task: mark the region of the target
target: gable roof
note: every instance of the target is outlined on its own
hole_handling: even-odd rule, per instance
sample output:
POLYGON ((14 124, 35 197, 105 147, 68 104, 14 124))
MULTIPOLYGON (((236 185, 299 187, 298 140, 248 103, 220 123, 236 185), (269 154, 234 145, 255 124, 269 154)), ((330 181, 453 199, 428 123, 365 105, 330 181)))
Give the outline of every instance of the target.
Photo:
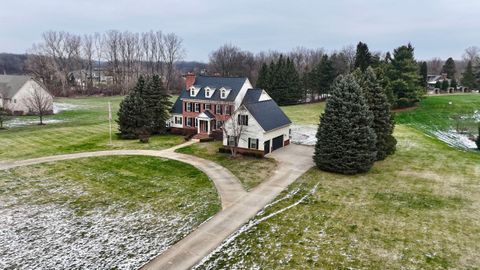
MULTIPOLYGON (((271 100, 249 103, 244 103, 245 107, 256 120, 264 130, 266 132, 292 123, 290 120, 280 108, 272 98, 271 100)), ((253 95, 257 93, 252 93, 253 95)))
MULTIPOLYGON (((174 114, 182 114, 182 101, 181 96, 183 95, 180 95, 177 99, 173 105, 171 110, 170 112, 174 114)), ((183 94, 186 91, 182 91, 183 94)))
POLYGON ((24 84, 32 78, 30 76, 12 75, 0 75, 0 92, 4 98, 12 98, 22 87, 24 84))
POLYGON ((230 101, 234 101, 243 86, 247 81, 247 77, 226 77, 208 76, 204 76, 200 75, 195 78, 194 86, 200 89, 196 96, 192 97, 186 93, 184 96, 183 93, 188 91, 182 91, 182 98, 194 99, 201 100, 215 100, 230 101), (223 99, 220 97, 220 91, 219 91, 222 87, 230 91, 227 98, 223 99), (212 96, 208 99, 205 95, 205 86, 215 90, 212 96))

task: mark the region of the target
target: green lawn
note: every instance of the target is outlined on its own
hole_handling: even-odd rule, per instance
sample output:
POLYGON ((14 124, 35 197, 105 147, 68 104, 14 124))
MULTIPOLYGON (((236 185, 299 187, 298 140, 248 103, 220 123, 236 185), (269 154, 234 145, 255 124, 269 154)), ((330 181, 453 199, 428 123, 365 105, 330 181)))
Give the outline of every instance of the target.
POLYGON ((286 106, 282 106, 281 108, 294 124, 319 124, 319 118, 320 114, 324 111, 325 107, 325 102, 317 102, 319 103, 314 103, 298 105, 286 106))
POLYGON ((232 159, 229 154, 219 153, 218 150, 222 143, 223 142, 207 142, 205 143, 199 143, 178 149, 177 152, 193 155, 216 162, 229 170, 236 176, 237 176, 247 190, 252 188, 270 177, 273 173, 277 165, 274 159, 266 158, 261 159, 257 158, 242 156, 232 159))
POLYGON ((162 158, 135 156, 105 157, 89 158, 55 162, 18 168, 0 172, 0 222, 2 229, 0 236, 0 252, 2 259, 1 265, 7 269, 137 269, 191 232, 198 226, 222 208, 214 185, 205 174, 190 165, 162 158))
POLYGON ((398 140, 397 154, 377 163, 369 173, 355 176, 345 176, 312 169, 293 184, 277 198, 275 203, 268 207, 253 220, 261 222, 240 235, 208 260, 200 269, 448 269, 477 269, 480 264, 478 253, 480 245, 480 156, 470 152, 458 151, 414 129, 400 125, 394 134, 398 140))
MULTIPOLYGON (((47 116, 46 120, 54 119, 64 121, 60 123, 54 123, 43 126, 33 125, 29 126, 12 128, 0 131, 0 140, 2 147, 0 150, 0 160, 11 160, 67 153, 113 149, 161 149, 168 148, 183 142, 183 137, 171 135, 153 136, 149 144, 142 144, 135 140, 120 140, 113 134, 113 145, 108 147, 109 137, 108 111, 107 102, 112 101, 113 113, 113 118, 115 119, 119 104, 123 97, 90 97, 86 98, 59 98, 54 102, 70 104, 77 106, 71 110, 61 112, 55 115, 47 116)), ((117 125, 113 121, 113 133, 117 132, 117 125)), ((19 117, 19 119, 36 119, 31 117, 19 117)))
POLYGON ((411 110, 396 113, 396 119, 397 123, 410 125, 427 132, 434 130, 442 130, 455 129, 458 123, 460 129, 476 134, 477 132, 480 119, 476 120, 471 118, 476 111, 478 113, 478 117, 480 117, 480 94, 473 93, 471 94, 445 95, 429 96, 422 100, 418 108, 411 110), (463 117, 463 119, 458 119, 458 117, 463 117))

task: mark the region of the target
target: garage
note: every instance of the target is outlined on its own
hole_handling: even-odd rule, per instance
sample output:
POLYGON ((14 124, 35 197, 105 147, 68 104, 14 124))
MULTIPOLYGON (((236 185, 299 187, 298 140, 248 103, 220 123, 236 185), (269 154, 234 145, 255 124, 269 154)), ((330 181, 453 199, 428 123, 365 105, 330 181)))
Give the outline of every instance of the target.
POLYGON ((275 150, 283 147, 283 135, 281 135, 272 139, 272 151, 276 151, 275 150))

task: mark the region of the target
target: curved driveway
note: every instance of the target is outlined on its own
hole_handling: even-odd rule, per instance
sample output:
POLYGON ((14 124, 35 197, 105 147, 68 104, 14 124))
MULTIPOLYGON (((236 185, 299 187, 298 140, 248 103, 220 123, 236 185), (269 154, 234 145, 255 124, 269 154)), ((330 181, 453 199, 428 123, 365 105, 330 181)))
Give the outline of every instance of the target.
POLYGON ((188 142, 165 150, 115 150, 79 153, 51 156, 4 163, 0 163, 0 170, 8 169, 17 167, 48 162, 81 158, 118 155, 139 155, 161 157, 181 161, 192 165, 206 173, 214 183, 219 194, 223 209, 184 238, 142 267, 142 269, 189 269, 199 262, 216 248, 227 238, 252 218, 266 205, 270 202, 299 177, 313 166, 312 156, 314 147, 302 146, 293 144, 275 151, 268 156, 278 160, 278 167, 272 177, 259 185, 250 192, 246 192, 237 178, 225 168, 213 162, 196 157, 175 152, 176 149, 193 143, 188 142))
POLYGON ((136 155, 160 157, 176 160, 190 164, 202 171, 213 181, 219 195, 223 210, 229 206, 235 201, 247 193, 237 178, 229 171, 223 167, 211 161, 188 155, 177 153, 174 151, 177 149, 192 144, 192 142, 188 142, 165 150, 113 150, 77 153, 61 155, 57 155, 10 162, 0 163, 0 170, 4 170, 17 167, 56 161, 93 157, 127 155, 136 155))

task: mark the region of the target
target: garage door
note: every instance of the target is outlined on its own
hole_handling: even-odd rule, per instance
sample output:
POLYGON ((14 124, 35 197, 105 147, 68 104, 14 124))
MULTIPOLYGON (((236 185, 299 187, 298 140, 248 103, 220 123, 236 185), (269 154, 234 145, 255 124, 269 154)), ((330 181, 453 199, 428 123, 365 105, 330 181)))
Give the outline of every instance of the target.
POLYGON ((283 147, 283 135, 273 138, 272 143, 272 151, 274 151, 275 150, 283 147))

